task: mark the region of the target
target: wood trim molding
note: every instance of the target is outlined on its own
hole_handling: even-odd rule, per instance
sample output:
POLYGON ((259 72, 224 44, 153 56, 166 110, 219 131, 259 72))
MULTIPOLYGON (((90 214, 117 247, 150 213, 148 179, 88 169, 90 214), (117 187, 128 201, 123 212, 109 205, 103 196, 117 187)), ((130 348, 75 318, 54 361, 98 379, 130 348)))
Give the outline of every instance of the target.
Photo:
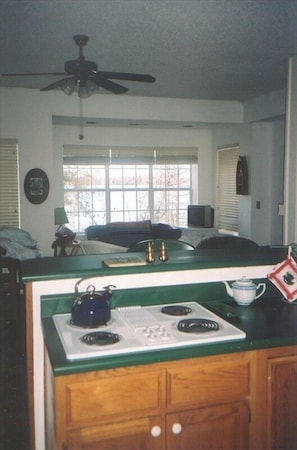
POLYGON ((27 391, 28 399, 29 429, 30 449, 35 450, 35 426, 34 403, 34 372, 33 349, 33 303, 32 284, 28 282, 25 286, 26 315, 26 352, 27 374, 27 391))

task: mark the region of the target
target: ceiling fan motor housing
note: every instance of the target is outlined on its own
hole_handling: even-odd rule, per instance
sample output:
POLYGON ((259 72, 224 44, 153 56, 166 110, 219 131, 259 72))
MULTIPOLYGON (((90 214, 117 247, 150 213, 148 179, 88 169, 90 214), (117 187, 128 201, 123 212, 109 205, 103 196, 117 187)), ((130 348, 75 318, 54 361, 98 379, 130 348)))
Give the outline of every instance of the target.
POLYGON ((84 76, 92 74, 96 75, 95 74, 97 71, 97 64, 91 61, 82 60, 78 59, 79 60, 72 60, 65 62, 64 68, 66 73, 77 76, 78 80, 80 77, 80 75, 84 75, 84 76))

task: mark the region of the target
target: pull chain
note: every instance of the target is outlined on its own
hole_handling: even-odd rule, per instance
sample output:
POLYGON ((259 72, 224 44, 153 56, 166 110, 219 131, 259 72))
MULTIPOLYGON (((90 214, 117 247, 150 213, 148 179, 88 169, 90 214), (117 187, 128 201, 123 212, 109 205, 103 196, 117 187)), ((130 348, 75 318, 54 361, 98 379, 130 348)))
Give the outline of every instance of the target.
POLYGON ((83 128, 83 100, 80 96, 79 98, 79 125, 80 129, 79 134, 79 140, 83 140, 84 139, 83 128))

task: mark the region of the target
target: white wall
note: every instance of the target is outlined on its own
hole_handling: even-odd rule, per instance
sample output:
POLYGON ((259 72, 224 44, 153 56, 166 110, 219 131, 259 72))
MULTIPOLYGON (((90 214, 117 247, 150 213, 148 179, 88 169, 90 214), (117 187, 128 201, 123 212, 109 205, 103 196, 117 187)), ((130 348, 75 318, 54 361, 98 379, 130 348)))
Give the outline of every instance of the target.
POLYGON ((217 146, 226 146, 236 143, 240 145, 240 154, 247 157, 249 176, 249 194, 245 196, 239 195, 239 235, 254 240, 261 245, 278 244, 282 244, 282 217, 278 215, 279 208, 279 204, 283 202, 283 168, 284 146, 284 121, 277 121, 273 122, 259 122, 232 127, 227 127, 213 131, 213 144, 214 160, 217 146), (260 209, 256 208, 256 201, 260 202, 260 209))
POLYGON ((285 209, 284 232, 284 241, 286 245, 297 241, 297 175, 297 125, 296 127, 297 119, 297 57, 295 57, 290 59, 289 63, 288 78, 287 112, 286 137, 286 149, 285 172, 285 209))
POLYGON ((284 120, 273 122, 272 139, 273 144, 272 151, 272 173, 273 181, 271 187, 271 198, 273 202, 272 215, 270 223, 271 231, 271 243, 274 244, 285 243, 284 232, 284 218, 283 214, 284 194, 284 170, 285 148, 285 125, 284 120))
MULTIPOLYGON (((227 125, 227 131, 215 131, 213 142, 211 131, 204 130, 184 129, 179 130, 165 129, 86 128, 83 142, 78 139, 79 129, 75 127, 52 126, 52 116, 78 116, 79 104, 77 96, 67 97, 58 91, 44 92, 28 89, 0 88, 0 138, 18 138, 20 157, 20 194, 21 226, 28 231, 39 241, 44 255, 52 255, 51 244, 54 238, 54 208, 63 204, 61 155, 62 145, 66 143, 141 145, 182 145, 197 146, 199 153, 199 204, 214 204, 215 192, 214 180, 215 166, 214 149, 216 145, 223 145, 222 138, 228 134, 228 143, 234 143, 240 138, 243 154, 247 154, 251 137, 249 129, 241 125, 229 128, 229 124, 243 123, 244 110, 243 105, 238 102, 154 98, 145 98, 129 96, 97 95, 84 101, 84 116, 111 119, 128 119, 168 121, 174 122, 181 121, 201 122, 227 125), (23 184, 27 172, 34 167, 43 169, 48 174, 50 185, 50 194, 42 205, 32 205, 24 195, 23 184)), ((242 228, 245 235, 251 232, 249 207, 251 203, 247 201, 242 210, 242 228)))
POLYGON ((265 121, 274 120, 285 113, 286 107, 286 89, 281 90, 272 92, 268 94, 260 96, 256 98, 251 99, 244 102, 244 123, 267 120, 265 121))
POLYGON ((51 109, 47 103, 40 101, 40 93, 34 90, 16 89, 0 89, 0 138, 18 138, 19 146, 20 199, 20 205, 21 227, 31 233, 33 237, 39 241, 43 252, 48 254, 53 238, 54 208, 52 189, 54 182, 53 171, 51 109), (30 203, 25 196, 24 191, 24 180, 27 172, 33 168, 39 168, 45 171, 48 175, 50 186, 50 190, 49 195, 45 202, 39 205, 35 205, 30 203))
MULTIPOLYGON (((249 153, 251 146, 251 138, 250 125, 239 125, 241 126, 219 128, 213 132, 213 143, 212 147, 213 155, 213 159, 216 163, 216 155, 217 147, 228 146, 235 144, 240 144, 240 155, 247 157, 247 162, 249 167, 250 161, 249 153)), ((239 234, 244 237, 250 238, 250 214, 251 205, 250 196, 241 196, 239 204, 239 234)), ((214 185, 216 185, 216 181, 214 178, 214 185)), ((249 176, 249 186, 251 180, 249 176)))

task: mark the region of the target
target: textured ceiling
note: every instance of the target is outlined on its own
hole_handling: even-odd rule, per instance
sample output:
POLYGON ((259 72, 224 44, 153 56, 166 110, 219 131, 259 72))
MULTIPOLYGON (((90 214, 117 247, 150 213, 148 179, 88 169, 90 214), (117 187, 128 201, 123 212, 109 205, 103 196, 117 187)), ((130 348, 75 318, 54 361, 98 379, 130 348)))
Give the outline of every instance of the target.
MULTIPOLYGON (((286 86, 287 58, 297 53, 297 2, 284 0, 101 0, 0 0, 0 73, 64 72, 64 61, 78 58, 78 49, 71 38, 75 34, 87 34, 90 38, 84 53, 87 59, 96 62, 99 70, 153 74, 157 80, 154 84, 122 82, 129 90, 128 95, 201 99, 245 100, 286 86)), ((0 85, 39 89, 61 78, 56 76, 21 77, 0 78, 0 85)), ((103 94, 113 95, 102 89, 103 94)))

